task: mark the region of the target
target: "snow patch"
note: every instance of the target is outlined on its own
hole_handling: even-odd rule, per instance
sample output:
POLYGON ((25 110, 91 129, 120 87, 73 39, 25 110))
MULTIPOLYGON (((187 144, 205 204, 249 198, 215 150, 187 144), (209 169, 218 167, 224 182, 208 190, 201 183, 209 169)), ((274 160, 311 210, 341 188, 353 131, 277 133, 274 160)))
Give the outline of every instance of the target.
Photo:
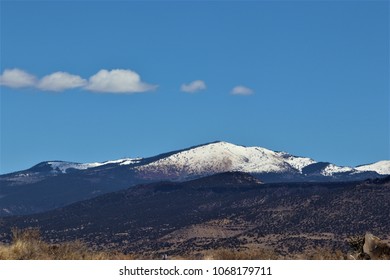
POLYGON ((120 165, 129 165, 138 163, 143 159, 141 158, 137 158, 133 159, 127 159, 120 163, 120 165))
POLYGON ((283 152, 279 152, 278 154, 289 164, 296 169, 301 173, 303 168, 311 164, 315 163, 317 162, 310 158, 309 158, 293 156, 287 153, 283 152))
POLYGON ((86 163, 80 163, 66 162, 56 161, 48 162, 51 166, 54 171, 58 170, 62 173, 66 173, 68 169, 86 170, 86 169, 98 167, 110 164, 128 165, 136 163, 137 163, 143 158, 134 158, 136 159, 128 158, 124 158, 122 159, 114 160, 102 162, 86 163))
POLYGON ((67 169, 74 169, 83 170, 94 167, 100 166, 102 164, 96 163, 81 163, 63 162, 48 162, 48 163, 52 168, 54 171, 58 170, 62 173, 66 173, 67 169))
POLYGON ((360 171, 374 171, 382 175, 390 175, 390 160, 384 160, 372 164, 362 165, 355 168, 356 169, 360 171))
POLYGON ((356 170, 350 167, 337 166, 333 164, 328 164, 321 172, 322 175, 327 176, 332 176, 338 173, 351 172, 357 171, 356 170))

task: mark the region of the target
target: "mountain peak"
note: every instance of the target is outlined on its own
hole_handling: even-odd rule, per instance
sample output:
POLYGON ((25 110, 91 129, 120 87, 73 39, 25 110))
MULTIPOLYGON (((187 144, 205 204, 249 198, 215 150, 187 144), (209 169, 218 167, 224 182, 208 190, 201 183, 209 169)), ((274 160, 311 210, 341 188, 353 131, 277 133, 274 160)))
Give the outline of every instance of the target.
POLYGON ((270 172, 279 173, 291 171, 294 172, 294 168, 289 164, 276 152, 260 147, 251 147, 239 146, 228 142, 218 141, 182 150, 177 152, 160 158, 145 165, 138 167, 138 170, 153 177, 158 176, 164 176, 164 179, 172 179, 180 177, 200 177, 223 172, 236 171, 250 173, 257 173, 270 172))
POLYGON ((246 149, 246 146, 234 144, 229 142, 220 140, 216 140, 216 141, 209 142, 202 144, 194 146, 192 146, 186 149, 180 151, 188 150, 201 147, 207 146, 226 147, 230 146, 241 147, 245 147, 246 149))

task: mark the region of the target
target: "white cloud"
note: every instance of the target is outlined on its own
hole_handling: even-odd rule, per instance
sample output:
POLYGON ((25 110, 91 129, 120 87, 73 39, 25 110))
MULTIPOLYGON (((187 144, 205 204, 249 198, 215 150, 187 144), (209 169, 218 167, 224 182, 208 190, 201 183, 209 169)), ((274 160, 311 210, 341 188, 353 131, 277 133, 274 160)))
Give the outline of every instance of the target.
POLYGON ((31 87, 35 86, 37 82, 36 77, 22 70, 15 68, 13 69, 5 69, 2 75, 0 75, 0 85, 2 85, 13 88, 31 87))
POLYGON ((255 92, 253 90, 247 87, 240 85, 241 86, 237 86, 232 89, 231 92, 232 95, 251 95, 255 92))
POLYGON ((158 87, 156 85, 152 85, 142 82, 140 76, 135 72, 130 70, 120 69, 116 69, 109 71, 104 69, 89 78, 89 82, 84 88, 88 90, 97 92, 116 93, 129 93, 144 92, 153 90, 158 87))
POLYGON ((65 72, 56 72, 49 75, 43 77, 39 82, 37 86, 40 89, 48 91, 62 91, 79 87, 85 86, 87 83, 87 81, 79 76, 70 74, 65 72))
POLYGON ((193 93, 202 90, 206 89, 206 85, 204 81, 200 80, 196 80, 188 84, 182 84, 181 87, 181 91, 186 92, 193 93))

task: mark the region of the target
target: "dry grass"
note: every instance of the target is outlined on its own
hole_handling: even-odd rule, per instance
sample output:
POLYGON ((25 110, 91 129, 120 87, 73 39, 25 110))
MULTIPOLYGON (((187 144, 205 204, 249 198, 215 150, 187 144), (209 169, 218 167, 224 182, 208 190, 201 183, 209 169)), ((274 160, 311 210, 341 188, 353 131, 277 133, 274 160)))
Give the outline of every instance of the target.
POLYGON ((327 248, 317 248, 312 250, 303 252, 302 254, 295 255, 288 258, 287 259, 308 260, 346 260, 348 255, 340 250, 333 251, 327 248))
POLYGON ((283 258, 271 250, 263 249, 247 249, 243 248, 239 250, 225 249, 214 250, 209 252, 205 255, 205 259, 220 260, 275 260, 283 258))
MULTIPOLYGON (((56 244, 49 244, 41 239, 39 230, 35 229, 28 229, 22 230, 16 229, 12 229, 12 240, 11 244, 0 244, 0 260, 125 260, 136 259, 136 255, 126 255, 122 253, 111 251, 95 251, 90 249, 87 245, 80 241, 67 242, 56 244)), ((278 260, 282 259, 287 260, 343 260, 347 259, 347 254, 339 250, 333 251, 327 248, 316 248, 305 251, 301 254, 285 255, 281 255, 269 249, 259 248, 241 248, 239 249, 221 249, 206 251, 196 257, 192 256, 177 256, 172 259, 198 259, 223 260, 278 260)), ((383 254, 379 259, 389 259, 390 254, 388 251, 387 254, 383 254)), ((138 256, 138 258, 144 259, 148 258, 138 256)), ((155 259, 155 256, 150 258, 155 259)))
POLYGON ((130 255, 126 255, 115 252, 95 251, 91 250, 83 243, 79 241, 69 242, 58 244, 49 244, 41 240, 39 230, 35 229, 25 229, 27 230, 12 229, 12 243, 8 245, 0 245, 0 260, 89 260, 130 259, 134 259, 134 257, 130 255))
POLYGON ((286 255, 282 255, 275 252, 271 250, 265 249, 249 249, 241 248, 240 250, 222 249, 207 252, 204 257, 204 259, 221 260, 346 260, 348 255, 340 250, 333 251, 329 249, 325 248, 319 248, 311 250, 306 251, 300 254, 286 255))

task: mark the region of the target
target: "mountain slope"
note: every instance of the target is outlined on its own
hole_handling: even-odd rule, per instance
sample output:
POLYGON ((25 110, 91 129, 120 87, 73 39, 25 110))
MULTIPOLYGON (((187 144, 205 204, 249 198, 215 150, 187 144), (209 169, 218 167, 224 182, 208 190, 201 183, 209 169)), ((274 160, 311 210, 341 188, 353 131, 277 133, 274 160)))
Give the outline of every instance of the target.
MULTIPOLYGON (((201 253, 208 249, 256 247, 266 246, 282 254, 297 253, 307 248, 327 246, 334 249, 344 249, 346 237, 370 231, 381 237, 390 231, 389 209, 390 197, 389 178, 379 181, 324 183, 295 183, 263 184, 254 177, 245 173, 223 173, 185 182, 164 182, 140 185, 124 190, 107 194, 45 213, 21 217, 10 217, 0 220, 0 230, 8 234, 11 227, 39 227, 45 239, 54 242, 74 240, 82 240, 88 243, 90 247, 106 248, 142 254, 148 257, 166 253, 170 255, 184 255, 201 253)), ((5 233, 0 241, 6 241, 9 235, 5 233)))

